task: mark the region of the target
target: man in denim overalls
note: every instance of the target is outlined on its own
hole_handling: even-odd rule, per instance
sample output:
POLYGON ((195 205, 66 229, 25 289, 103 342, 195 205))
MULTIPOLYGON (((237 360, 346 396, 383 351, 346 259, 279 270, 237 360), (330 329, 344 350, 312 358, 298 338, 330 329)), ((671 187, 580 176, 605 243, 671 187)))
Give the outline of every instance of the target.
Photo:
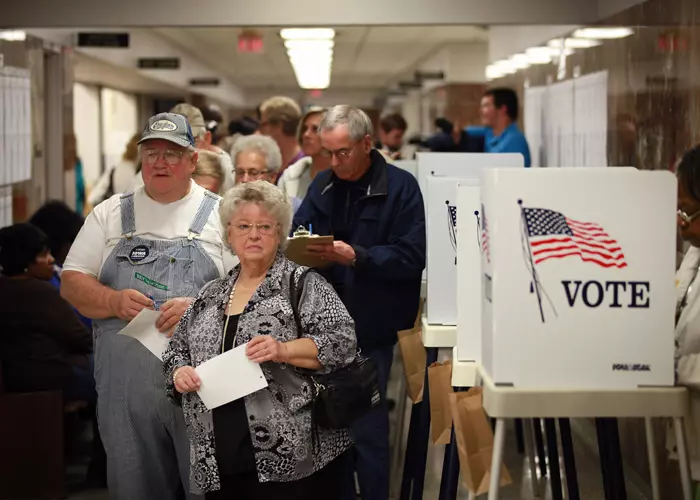
POLYGON ((219 197, 196 185, 191 179, 197 158, 191 129, 184 116, 163 112, 150 119, 139 142, 144 186, 128 194, 115 196, 96 207, 75 241, 64 267, 62 293, 83 315, 94 319, 95 373, 98 395, 98 420, 108 459, 108 484, 111 498, 122 500, 175 499, 180 482, 189 491, 189 459, 188 442, 181 409, 167 399, 161 361, 135 339, 117 333, 145 307, 161 311, 156 325, 164 335, 171 335, 180 318, 203 285, 227 272, 235 262, 223 245, 223 231, 218 215, 219 197))

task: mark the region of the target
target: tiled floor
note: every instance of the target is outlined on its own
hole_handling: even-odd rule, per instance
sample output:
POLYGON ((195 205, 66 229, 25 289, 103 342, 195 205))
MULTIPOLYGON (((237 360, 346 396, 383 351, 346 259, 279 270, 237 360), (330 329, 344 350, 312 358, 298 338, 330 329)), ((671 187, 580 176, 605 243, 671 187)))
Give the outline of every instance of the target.
MULTIPOLYGON (((572 422, 574 433, 574 446, 581 500, 603 500, 601 476, 597 457, 592 449, 590 430, 586 431, 585 422, 572 422)), ((527 459, 516 452, 515 434, 513 428, 509 428, 506 443, 505 463, 513 479, 513 483, 501 490, 500 500, 534 500, 531 475, 527 459)), ((424 495, 424 500, 437 500, 439 491, 444 446, 435 447, 431 446, 429 450, 424 495)), ((411 407, 409 402, 404 409, 405 424, 403 428, 403 438, 400 450, 395 450, 391 457, 398 457, 398 463, 393 464, 392 491, 392 499, 398 499, 402 471, 403 459, 402 450, 405 444, 411 407)), ((388 396, 395 400, 399 399, 402 383, 402 369, 399 358, 393 367, 388 396)), ((106 500, 108 496, 105 490, 88 490, 74 493, 69 498, 75 500, 106 500)), ((628 478, 627 490, 629 500, 645 500, 646 498, 628 478)), ((401 405, 397 405, 397 409, 392 412, 392 435, 399 431, 399 416, 401 405)), ((552 497, 545 477, 545 481, 540 481, 540 488, 545 488, 545 500, 552 497)), ((466 500, 469 492, 461 485, 458 498, 466 500)), ((79 466, 73 469, 74 476, 83 472, 79 466)), ((396 443, 395 436, 391 436, 392 443, 396 443)))

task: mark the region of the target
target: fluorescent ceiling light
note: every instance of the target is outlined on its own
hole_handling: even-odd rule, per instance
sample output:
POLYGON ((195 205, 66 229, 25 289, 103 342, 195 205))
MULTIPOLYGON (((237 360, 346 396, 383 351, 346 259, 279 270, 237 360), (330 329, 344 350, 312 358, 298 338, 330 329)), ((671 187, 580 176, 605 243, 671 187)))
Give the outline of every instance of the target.
POLYGON ((335 35, 335 30, 328 28, 313 28, 309 29, 291 28, 283 29, 280 32, 281 37, 286 40, 332 40, 335 35))
POLYGON ((486 67, 486 78, 489 80, 497 79, 502 77, 506 75, 503 73, 502 69, 495 65, 496 64, 492 64, 486 67))
MULTIPOLYGON (((566 38, 563 46, 567 49, 582 49, 594 47, 599 45, 602 43, 600 41, 592 38, 566 38)), ((562 39, 554 39, 548 42, 548 47, 556 49, 561 49, 562 43, 562 39)))
POLYGON ((9 41, 26 41, 26 32, 22 31, 14 30, 0 30, 0 40, 9 41))
POLYGON ((606 28, 584 28, 575 31, 573 36, 576 38, 593 39, 614 39, 623 38, 631 35, 635 32, 630 28, 622 27, 606 28))
POLYGON ((323 48, 328 49, 333 49, 334 45, 334 40, 315 40, 317 39, 307 40, 295 39, 293 40, 285 40, 285 47, 288 49, 319 49, 323 48))
POLYGON ((493 64, 499 71, 505 75, 514 74, 518 69, 508 60, 500 60, 493 64))
POLYGON ((299 86, 303 89, 324 89, 329 87, 332 67, 335 30, 327 28, 299 29, 281 29, 280 34, 285 41, 285 46, 299 86))
POLYGON ((527 55, 522 53, 520 54, 516 54, 510 57, 508 61, 514 68, 519 69, 525 69, 529 67, 530 63, 527 55))
POLYGON ((548 47, 533 47, 526 50, 526 56, 530 64, 549 64, 552 60, 553 56, 552 49, 548 47))

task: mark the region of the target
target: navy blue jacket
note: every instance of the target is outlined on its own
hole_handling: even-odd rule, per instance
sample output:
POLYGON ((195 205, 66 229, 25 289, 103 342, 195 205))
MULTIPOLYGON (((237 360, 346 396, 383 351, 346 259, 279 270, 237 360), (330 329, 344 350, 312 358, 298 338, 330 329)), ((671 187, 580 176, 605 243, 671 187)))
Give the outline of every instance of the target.
MULTIPOLYGON (((359 347, 366 351, 396 344, 398 331, 413 327, 418 310, 422 273, 425 266, 426 252, 425 214, 422 196, 416 179, 409 173, 387 163, 381 154, 372 150, 373 175, 366 195, 358 200, 351 214, 351 241, 344 241, 354 248, 356 255, 355 267, 337 265, 321 272, 341 294, 341 298, 355 321, 359 347)), ((294 217, 293 228, 312 225, 314 234, 326 235, 333 234, 332 219, 335 174, 329 170, 318 174, 311 185, 301 206, 294 217)))

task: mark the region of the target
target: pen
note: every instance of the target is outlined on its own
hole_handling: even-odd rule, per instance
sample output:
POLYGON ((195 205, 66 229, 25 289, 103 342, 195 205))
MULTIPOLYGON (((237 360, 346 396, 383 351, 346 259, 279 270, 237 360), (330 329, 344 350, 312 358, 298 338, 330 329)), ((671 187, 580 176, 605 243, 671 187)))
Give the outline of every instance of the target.
POLYGON ((156 311, 160 310, 159 309, 157 303, 155 299, 152 295, 149 294, 147 297, 151 300, 153 301, 154 309, 156 311))

